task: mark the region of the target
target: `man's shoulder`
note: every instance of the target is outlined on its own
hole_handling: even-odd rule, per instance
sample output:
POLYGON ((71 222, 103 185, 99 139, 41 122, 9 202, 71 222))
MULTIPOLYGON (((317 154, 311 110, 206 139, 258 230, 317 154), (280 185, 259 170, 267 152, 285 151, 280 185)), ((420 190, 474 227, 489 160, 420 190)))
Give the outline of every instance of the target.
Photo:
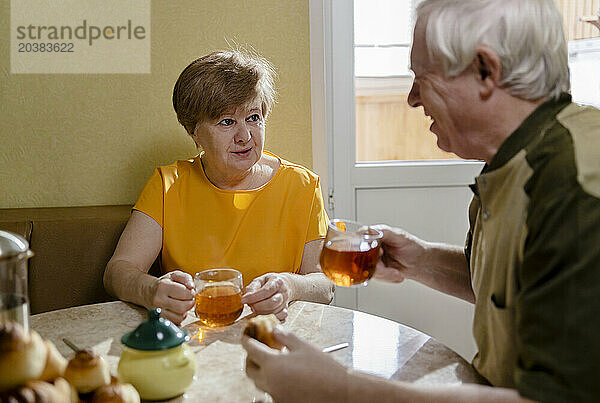
POLYGON ((600 198, 600 111, 594 108, 582 107, 574 104, 570 104, 557 114, 555 120, 546 128, 543 139, 527 148, 527 160, 534 172, 525 189, 531 196, 543 196, 543 198, 559 197, 566 192, 579 188, 589 195, 600 198))
POLYGON ((597 198, 600 198, 600 110, 592 107, 584 107, 573 104, 571 104, 557 115, 557 120, 568 132, 572 140, 574 164, 577 171, 577 181, 586 193, 590 194, 597 198))

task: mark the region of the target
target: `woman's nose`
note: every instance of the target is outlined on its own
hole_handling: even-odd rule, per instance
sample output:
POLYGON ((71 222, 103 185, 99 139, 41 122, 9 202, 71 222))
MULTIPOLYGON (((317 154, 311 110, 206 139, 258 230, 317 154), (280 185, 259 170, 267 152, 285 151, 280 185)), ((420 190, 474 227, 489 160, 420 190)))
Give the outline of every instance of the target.
POLYGON ((245 143, 249 141, 251 139, 252 135, 250 129, 245 125, 240 125, 239 129, 236 132, 235 138, 234 139, 236 143, 245 143))

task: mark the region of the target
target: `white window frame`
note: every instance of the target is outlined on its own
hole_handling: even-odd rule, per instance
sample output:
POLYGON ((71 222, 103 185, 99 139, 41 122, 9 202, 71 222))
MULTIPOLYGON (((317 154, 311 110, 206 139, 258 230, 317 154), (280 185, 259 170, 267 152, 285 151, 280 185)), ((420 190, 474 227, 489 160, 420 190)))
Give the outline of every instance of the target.
POLYGON ((354 81, 355 83, 355 94, 358 96, 381 95, 399 95, 408 94, 412 85, 413 78, 409 76, 396 76, 392 77, 355 77, 354 81))
MULTIPOLYGON (((357 187, 363 188, 431 186, 454 186, 471 184, 483 166, 481 161, 455 160, 356 162, 355 121, 354 55, 353 30, 353 1, 309 0, 310 17, 312 114, 313 168, 322 179, 324 196, 330 199, 328 213, 333 216, 355 219, 355 198, 346 196, 352 195, 357 187), (372 174, 380 175, 382 182, 371 183, 372 174), (393 176, 389 174, 389 168, 395 168, 393 176)), ((392 79, 377 79, 381 84, 380 91, 385 84, 395 84, 398 89, 408 82, 392 79)), ((374 86, 368 87, 375 82, 366 80, 360 90, 377 91, 374 86)))
MULTIPOLYGON (((409 74, 405 75, 385 76, 355 76, 355 93, 357 96, 380 95, 397 95, 408 94, 412 85, 413 77, 409 74)), ((410 49, 411 43, 399 43, 395 44, 388 44, 384 45, 372 44, 353 44, 353 48, 360 47, 405 47, 410 49)), ((414 19, 415 0, 410 0, 412 16, 410 20, 414 19)))
POLYGON ((312 131, 312 157, 313 161, 312 168, 320 177, 322 191, 328 213, 332 215, 327 202, 329 193, 333 186, 332 141, 331 115, 329 106, 331 89, 326 86, 325 78, 327 74, 326 70, 327 66, 331 66, 331 55, 326 54, 325 49, 330 47, 330 43, 326 46, 325 41, 331 39, 331 25, 329 21, 330 3, 326 8, 325 0, 309 0, 310 44, 311 105, 312 131))

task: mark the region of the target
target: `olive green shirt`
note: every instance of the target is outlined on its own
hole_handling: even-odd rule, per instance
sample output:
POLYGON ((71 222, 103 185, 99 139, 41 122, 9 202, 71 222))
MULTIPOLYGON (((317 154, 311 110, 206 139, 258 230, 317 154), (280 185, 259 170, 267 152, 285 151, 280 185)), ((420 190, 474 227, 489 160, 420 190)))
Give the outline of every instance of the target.
POLYGON ((469 210, 470 227, 465 250, 470 267, 472 284, 476 299, 473 331, 479 350, 473 361, 474 367, 494 385, 517 389, 522 396, 545 402, 600 401, 600 110, 578 106, 572 103, 569 95, 563 94, 558 101, 549 101, 539 106, 503 144, 472 187, 475 194, 469 210))

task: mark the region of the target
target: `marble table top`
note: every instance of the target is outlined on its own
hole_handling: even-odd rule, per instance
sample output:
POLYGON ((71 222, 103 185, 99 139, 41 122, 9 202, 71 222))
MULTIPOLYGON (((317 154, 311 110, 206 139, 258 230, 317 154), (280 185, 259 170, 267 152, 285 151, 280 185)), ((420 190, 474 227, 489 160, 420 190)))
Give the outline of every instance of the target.
MULTIPOLYGON (((373 315, 337 307, 306 302, 295 302, 289 306, 289 315, 283 326, 300 337, 322 348, 348 341, 349 347, 330 354, 341 363, 358 371, 396 380, 419 384, 442 384, 485 383, 468 362, 453 351, 429 336, 409 327, 373 315)), ((245 350, 240 346, 241 335, 250 311, 246 306, 244 312, 234 324, 221 328, 208 328, 201 325, 191 312, 182 325, 192 336, 189 345, 197 356, 196 378, 185 394, 169 401, 176 402, 210 401, 215 402, 244 402, 271 401, 270 396, 259 390, 245 374, 245 350)), ((46 338, 52 340, 64 357, 71 358, 74 353, 62 342, 62 338, 67 338, 81 348, 91 348, 103 356, 108 361, 115 376, 121 349, 120 337, 135 328, 147 317, 147 311, 140 307, 122 302, 111 302, 64 309, 31 316, 30 326, 46 338)))

